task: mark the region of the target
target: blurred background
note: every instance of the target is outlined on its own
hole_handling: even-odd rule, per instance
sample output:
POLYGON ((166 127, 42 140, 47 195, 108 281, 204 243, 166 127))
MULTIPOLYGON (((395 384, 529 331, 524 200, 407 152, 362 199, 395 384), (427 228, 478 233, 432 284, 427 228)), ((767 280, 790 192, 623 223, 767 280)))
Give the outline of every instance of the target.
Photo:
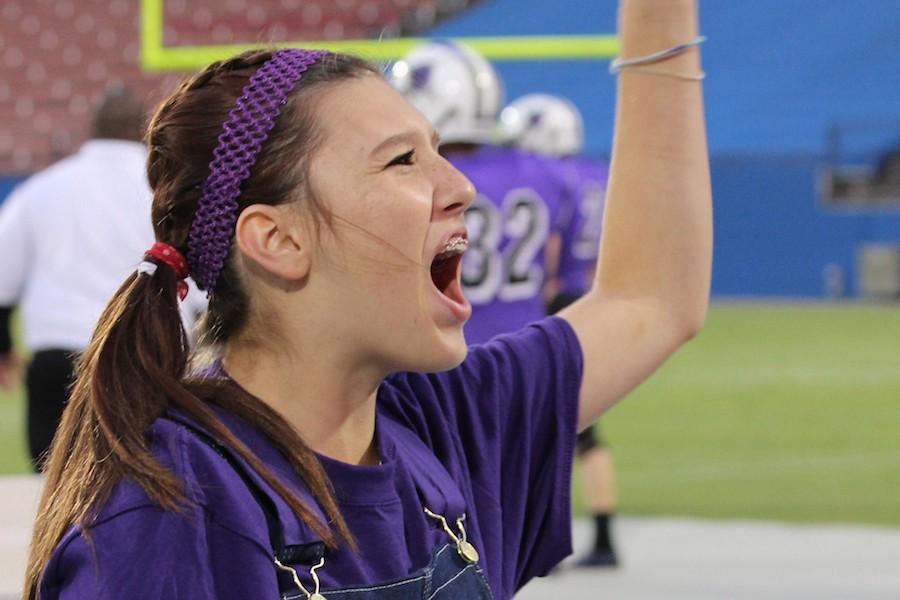
MULTIPOLYGON (((706 0, 701 7, 707 117, 715 208, 714 304, 705 330, 656 375, 605 418, 604 432, 616 456, 625 564, 641 562, 626 534, 638 535, 649 516, 759 522, 864 525, 863 529, 900 537, 900 77, 900 5, 894 0, 706 0)), ((90 109, 109 84, 128 84, 152 107, 188 72, 247 45, 310 41, 367 40, 347 46, 365 56, 388 62, 413 45, 409 37, 470 38, 493 61, 505 83, 507 100, 536 91, 568 96, 584 115, 587 153, 606 158, 612 138, 615 79, 606 72, 615 52, 615 0, 20 0, 3 0, 0 6, 0 202, 23 178, 75 151, 87 136, 90 109)), ((24 439, 22 389, 0 395, 0 475, 30 474, 24 439)), ((867 591, 833 597, 900 597, 896 568, 867 591)), ((600 583, 596 593, 569 597, 681 597, 673 592, 640 596, 623 591, 604 596, 600 583)), ((0 495, 0 512, 17 500, 0 495)), ((730 589, 714 597, 740 597, 730 589)))

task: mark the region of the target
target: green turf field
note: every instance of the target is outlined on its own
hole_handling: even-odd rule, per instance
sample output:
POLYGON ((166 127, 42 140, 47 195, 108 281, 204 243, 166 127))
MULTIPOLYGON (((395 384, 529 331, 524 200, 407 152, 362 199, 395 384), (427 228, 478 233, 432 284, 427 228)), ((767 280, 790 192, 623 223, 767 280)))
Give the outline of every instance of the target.
MULTIPOLYGON (((853 305, 755 305, 717 304, 712 310, 705 329, 660 372, 607 415, 603 428, 617 460, 621 513, 875 523, 900 526, 900 307, 853 305)), ((24 472, 28 469, 22 438, 22 396, 0 394, 0 473, 24 472)))
POLYGON ((9 393, 4 390, 0 389, 0 474, 21 473, 30 471, 24 437, 24 400, 21 388, 13 393, 9 393))
POLYGON ((900 525, 900 306, 828 305, 718 305, 713 308, 703 333, 682 350, 661 371, 608 414, 604 425, 617 461, 621 511, 634 514, 669 514, 711 517, 739 517, 810 521, 858 522, 900 525))

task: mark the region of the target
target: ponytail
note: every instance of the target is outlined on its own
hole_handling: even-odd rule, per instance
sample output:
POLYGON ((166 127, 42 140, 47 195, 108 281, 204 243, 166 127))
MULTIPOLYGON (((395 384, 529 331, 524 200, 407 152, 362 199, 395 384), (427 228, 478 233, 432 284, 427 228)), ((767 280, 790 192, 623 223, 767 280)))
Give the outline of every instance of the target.
POLYGON ((59 540, 70 525, 88 526, 91 516, 90 512, 104 502, 119 479, 131 478, 143 488, 154 502, 167 509, 176 509, 183 494, 177 478, 156 461, 149 451, 144 435, 151 424, 167 407, 167 393, 180 386, 187 359, 187 338, 182 326, 175 293, 176 277, 170 268, 159 268, 150 276, 133 273, 119 289, 101 315, 91 341, 77 362, 75 383, 53 441, 45 468, 45 485, 39 506, 26 574, 25 598, 36 598, 42 572, 59 540))
POLYGON ((151 273, 133 273, 122 285, 102 313, 92 339, 76 364, 76 379, 46 463, 45 481, 29 555, 23 598, 37 599, 46 565, 67 528, 76 523, 87 536, 93 519, 118 482, 127 478, 140 486, 152 501, 165 510, 182 511, 188 504, 182 481, 151 454, 146 434, 153 422, 171 407, 182 409, 219 440, 242 456, 307 525, 332 547, 337 544, 333 532, 225 426, 204 400, 218 404, 266 432, 305 482, 341 536, 356 547, 333 497, 328 480, 316 457, 287 422, 264 403, 225 381, 186 380, 190 352, 178 305, 178 277, 170 267, 161 264, 151 273))

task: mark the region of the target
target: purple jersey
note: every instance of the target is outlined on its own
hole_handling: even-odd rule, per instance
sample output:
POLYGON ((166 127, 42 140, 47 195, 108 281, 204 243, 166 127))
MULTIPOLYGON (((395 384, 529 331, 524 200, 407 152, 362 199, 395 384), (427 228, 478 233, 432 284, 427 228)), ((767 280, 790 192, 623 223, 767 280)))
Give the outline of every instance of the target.
POLYGON ((545 245, 551 232, 560 228, 568 211, 570 190, 566 176, 559 162, 549 158, 497 147, 486 147, 475 153, 450 157, 450 162, 470 179, 479 193, 465 215, 470 244, 462 263, 462 288, 473 307, 473 313, 465 329, 467 342, 482 343, 499 334, 516 330, 546 314, 542 292, 545 281, 545 245))
MULTIPOLYGON (((433 551, 449 540, 442 527, 422 510, 425 506, 453 521, 464 512, 467 537, 481 555, 479 563, 496 600, 507 600, 532 577, 545 574, 571 551, 570 490, 582 365, 581 348, 569 323, 554 317, 471 350, 463 364, 452 370, 436 374, 400 373, 388 377, 378 390, 375 434, 382 465, 356 466, 321 457, 341 511, 359 546, 357 553, 345 544, 325 552, 325 565, 317 571, 324 592, 390 582, 409 577, 427 565, 433 551)), ((281 599, 267 512, 248 485, 269 501, 285 545, 303 547, 319 538, 289 510, 286 503, 241 459, 236 459, 249 473, 244 481, 225 457, 185 427, 185 415, 170 415, 156 420, 147 438, 156 457, 183 481, 192 504, 179 514, 159 509, 133 481, 123 480, 100 508, 87 540, 80 528, 72 526, 59 543, 45 571, 40 599, 53 600, 140 598, 145 600, 232 599, 281 599)), ((234 416, 218 411, 225 424, 287 485, 316 508, 297 473, 263 433, 234 416)), ((308 581, 309 564, 290 560, 308 581)))
POLYGON ((581 295, 589 289, 593 278, 597 260, 608 176, 608 163, 583 157, 572 157, 561 160, 568 175, 572 192, 572 202, 564 229, 559 261, 557 269, 558 293, 569 295, 581 295))

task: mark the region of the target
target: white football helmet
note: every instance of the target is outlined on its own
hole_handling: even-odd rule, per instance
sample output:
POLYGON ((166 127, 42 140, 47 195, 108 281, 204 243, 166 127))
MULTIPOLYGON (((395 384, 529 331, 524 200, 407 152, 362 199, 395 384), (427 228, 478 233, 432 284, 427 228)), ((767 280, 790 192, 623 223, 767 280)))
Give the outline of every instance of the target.
POLYGON ((504 108, 500 116, 500 135, 505 142, 526 151, 555 156, 568 156, 577 154, 582 150, 584 134, 582 117, 576 106, 567 99, 547 94, 529 94, 519 98, 504 108))
POLYGON ((503 87, 497 73, 486 59, 469 47, 452 41, 433 41, 413 49, 402 59, 391 66, 387 73, 388 81, 425 115, 439 133, 442 143, 464 142, 471 143, 487 143, 495 140, 498 114, 503 102, 503 87))

